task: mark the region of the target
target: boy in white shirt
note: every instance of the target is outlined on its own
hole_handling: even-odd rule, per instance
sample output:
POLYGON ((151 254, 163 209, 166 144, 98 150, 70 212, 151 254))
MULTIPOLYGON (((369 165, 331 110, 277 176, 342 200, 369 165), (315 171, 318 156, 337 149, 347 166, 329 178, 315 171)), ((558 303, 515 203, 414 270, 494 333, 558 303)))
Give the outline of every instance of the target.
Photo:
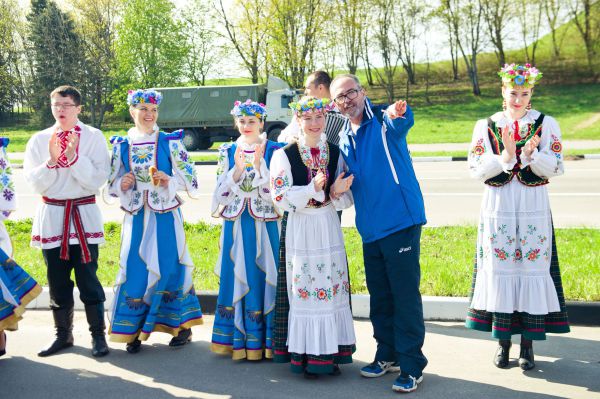
POLYGON ((56 339, 37 354, 41 356, 48 356, 73 345, 72 327, 74 302, 73 297, 74 284, 70 277, 73 269, 92 335, 92 354, 97 357, 109 354, 105 338, 104 308, 105 294, 97 276, 98 244, 104 243, 103 223, 100 211, 95 202, 95 196, 106 182, 109 171, 109 156, 105 138, 99 130, 84 124, 77 119, 81 109, 81 94, 75 87, 61 85, 50 94, 52 113, 56 121, 55 125, 33 135, 27 144, 24 162, 24 170, 26 178, 36 192, 43 196, 33 221, 31 245, 42 249, 46 265, 50 295, 50 306, 52 310, 56 329, 56 339))

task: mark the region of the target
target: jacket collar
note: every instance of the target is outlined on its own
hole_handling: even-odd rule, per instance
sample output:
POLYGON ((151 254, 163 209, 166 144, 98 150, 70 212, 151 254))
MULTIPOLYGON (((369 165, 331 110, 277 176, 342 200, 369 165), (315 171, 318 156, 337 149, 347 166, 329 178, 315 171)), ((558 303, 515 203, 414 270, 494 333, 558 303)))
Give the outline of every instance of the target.
MULTIPOLYGON (((372 104, 369 98, 365 96, 365 106, 363 111, 363 115, 361 125, 362 126, 368 123, 373 119, 374 115, 372 108, 372 104)), ((350 119, 347 118, 346 123, 344 127, 344 131, 346 135, 352 136, 356 136, 356 132, 351 129, 351 124, 350 119)))

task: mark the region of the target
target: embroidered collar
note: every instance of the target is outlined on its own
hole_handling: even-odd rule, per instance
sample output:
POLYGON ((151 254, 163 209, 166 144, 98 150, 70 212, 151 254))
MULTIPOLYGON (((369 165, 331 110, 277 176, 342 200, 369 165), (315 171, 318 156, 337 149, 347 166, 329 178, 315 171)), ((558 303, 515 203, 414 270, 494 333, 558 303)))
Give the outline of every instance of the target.
MULTIPOLYGON (((498 112, 491 116, 491 120, 495 123, 498 128, 502 128, 506 126, 513 126, 515 121, 511 119, 503 112, 498 112)), ((541 113, 536 110, 529 110, 523 117, 518 120, 519 125, 522 126, 526 124, 533 124, 539 117, 541 113)))
POLYGON ((311 170, 315 170, 319 169, 325 171, 329 163, 329 149, 328 145, 326 141, 322 139, 319 142, 317 146, 319 152, 317 161, 319 162, 315 166, 315 161, 311 152, 317 152, 307 145, 305 143, 304 137, 301 137, 298 142, 298 147, 301 157, 302 161, 307 168, 311 170))
MULTIPOLYGON (((76 131, 81 132, 82 130, 82 124, 78 119, 77 122, 73 128, 69 131, 76 131)), ((61 133, 64 132, 58 123, 57 121, 54 126, 57 133, 61 133)))
POLYGON ((259 142, 253 144, 249 144, 244 141, 243 136, 238 137, 236 141, 236 145, 238 146, 243 150, 250 151, 254 151, 257 145, 263 145, 266 140, 266 133, 262 132, 259 136, 260 139, 259 142))
POLYGON ((154 141, 156 137, 154 136, 158 134, 159 130, 158 126, 155 123, 152 133, 144 133, 139 131, 135 126, 128 130, 127 137, 133 142, 146 141, 151 140, 149 141, 154 141))

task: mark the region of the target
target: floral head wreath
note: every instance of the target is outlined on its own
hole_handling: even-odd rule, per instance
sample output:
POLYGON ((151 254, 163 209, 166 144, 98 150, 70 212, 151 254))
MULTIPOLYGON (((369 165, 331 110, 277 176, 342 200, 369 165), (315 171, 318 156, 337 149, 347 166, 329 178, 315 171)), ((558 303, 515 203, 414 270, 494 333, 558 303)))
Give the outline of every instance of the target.
POLYGON ((297 102, 293 102, 288 105, 294 112, 297 116, 301 116, 303 113, 310 112, 326 112, 332 110, 333 104, 330 99, 326 98, 319 99, 311 96, 307 96, 302 98, 297 102))
POLYGON ((518 65, 514 64, 505 64, 498 73, 498 74, 502 79, 503 84, 511 88, 519 87, 524 88, 533 88, 537 82, 544 75, 536 68, 527 63, 524 65, 518 65))
POLYGON ((248 116, 252 116, 256 117, 261 120, 265 119, 267 115, 265 105, 251 100, 252 99, 247 99, 245 102, 235 101, 234 106, 230 113, 236 117, 248 116))
POLYGON ((162 98, 162 94, 156 90, 150 89, 148 90, 139 89, 135 90, 128 90, 127 103, 128 105, 147 104, 153 104, 160 105, 162 98))

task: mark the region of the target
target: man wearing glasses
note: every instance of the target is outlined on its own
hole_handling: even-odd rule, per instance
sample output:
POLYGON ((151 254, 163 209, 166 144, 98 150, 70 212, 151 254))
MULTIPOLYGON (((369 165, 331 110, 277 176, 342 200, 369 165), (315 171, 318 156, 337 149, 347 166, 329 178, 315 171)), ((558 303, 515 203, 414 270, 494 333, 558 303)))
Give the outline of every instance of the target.
POLYGON ((425 332, 421 296, 419 291, 420 275, 419 257, 421 228, 426 222, 423 199, 407 146, 406 137, 414 122, 413 113, 405 101, 398 101, 388 107, 373 106, 356 76, 347 74, 337 76, 331 83, 331 93, 341 113, 349 119, 340 137, 340 148, 354 180, 351 188, 355 204, 357 228, 363 240, 363 252, 367 287, 370 294, 370 316, 378 349, 374 361, 360 370, 364 377, 378 377, 390 372, 400 372, 392 387, 395 392, 411 392, 416 390, 423 377, 422 372, 428 362, 422 352, 425 332))
POLYGON ((48 356, 73 345, 73 283, 70 276, 73 270, 92 336, 92 354, 97 357, 109 354, 105 338, 104 308, 105 294, 97 275, 98 245, 104 243, 103 222, 101 213, 95 202, 95 196, 106 182, 110 167, 106 140, 99 130, 81 123, 78 118, 81 111, 81 94, 76 88, 69 86, 59 86, 50 95, 52 113, 56 121, 55 125, 33 135, 27 143, 23 167, 26 179, 43 199, 33 220, 31 245, 41 248, 46 265, 50 296, 50 302, 56 330, 56 339, 39 352, 38 356, 48 356))
MULTIPOLYGON (((306 78, 304 94, 308 96, 312 96, 321 99, 326 98, 331 99, 330 89, 331 79, 330 75, 324 71, 319 70, 312 73, 306 78)), ((334 109, 326 114, 326 122, 325 133, 328 142, 337 145, 339 144, 339 134, 345 123, 345 119, 335 107, 334 109)), ((291 122, 282 132, 278 138, 278 142, 289 142, 298 138, 300 128, 296 118, 292 118, 291 122)))

